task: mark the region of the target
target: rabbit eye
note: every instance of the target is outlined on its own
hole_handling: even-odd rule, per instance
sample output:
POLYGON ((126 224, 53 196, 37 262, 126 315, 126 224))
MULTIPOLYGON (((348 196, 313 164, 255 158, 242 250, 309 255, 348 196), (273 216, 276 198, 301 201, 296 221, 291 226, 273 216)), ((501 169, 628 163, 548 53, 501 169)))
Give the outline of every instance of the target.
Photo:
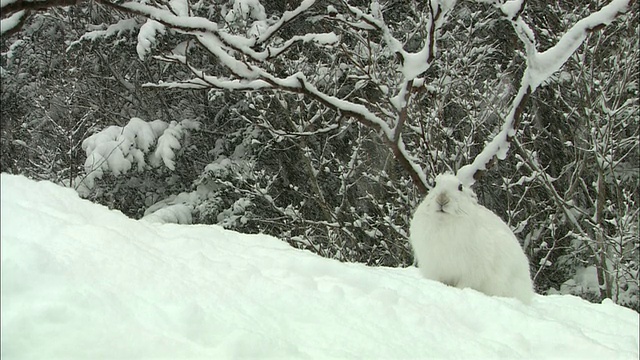
POLYGON ((463 191, 463 185, 461 184, 459 184, 458 189, 459 191, 463 191))

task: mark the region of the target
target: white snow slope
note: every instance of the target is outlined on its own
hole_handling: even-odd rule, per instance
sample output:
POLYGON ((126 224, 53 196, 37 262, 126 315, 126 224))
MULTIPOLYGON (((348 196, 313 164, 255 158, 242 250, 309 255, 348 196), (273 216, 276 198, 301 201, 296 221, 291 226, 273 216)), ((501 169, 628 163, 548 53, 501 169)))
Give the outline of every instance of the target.
POLYGON ((460 290, 420 278, 416 268, 377 268, 336 262, 290 247, 284 242, 265 235, 242 235, 214 226, 163 225, 131 220, 120 213, 78 198, 74 191, 49 183, 3 174, 1 180, 2 359, 225 359, 248 358, 307 359, 390 359, 447 358, 464 359, 521 358, 638 359, 639 314, 608 301, 603 304, 592 304, 572 296, 537 296, 529 307, 513 299, 489 297, 472 290, 460 290))

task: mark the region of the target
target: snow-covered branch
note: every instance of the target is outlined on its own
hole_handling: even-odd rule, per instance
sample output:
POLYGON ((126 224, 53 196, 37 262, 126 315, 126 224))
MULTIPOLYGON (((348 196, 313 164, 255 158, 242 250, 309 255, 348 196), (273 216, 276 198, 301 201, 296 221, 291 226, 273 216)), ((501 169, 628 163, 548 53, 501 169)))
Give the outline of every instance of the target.
MULTIPOLYGON (((397 106, 397 113, 392 119, 385 119, 364 104, 354 102, 323 92, 300 71, 285 77, 276 76, 259 65, 246 61, 248 59, 261 62, 279 55, 295 42, 305 42, 312 41, 320 45, 333 45, 340 40, 334 33, 322 34, 308 34, 291 38, 278 47, 268 47, 262 52, 255 51, 255 39, 226 34, 211 22, 191 23, 188 27, 174 15, 162 10, 152 10, 149 6, 131 5, 126 2, 125 7, 143 11, 152 18, 168 26, 173 26, 183 32, 193 34, 201 45, 221 62, 233 75, 236 79, 230 79, 219 76, 212 76, 190 65, 185 55, 163 55, 162 60, 178 62, 186 66, 197 78, 146 86, 199 89, 208 88, 235 90, 277 90, 303 94, 346 116, 351 117, 380 133, 385 141, 422 191, 426 190, 426 177, 420 167, 406 150, 401 138, 401 134, 407 115, 407 108, 413 87, 413 78, 427 69, 433 59, 435 45, 427 40, 423 49, 415 54, 405 51, 398 40, 392 37, 390 32, 382 20, 360 12, 355 8, 347 5, 351 12, 362 16, 384 34, 387 42, 407 59, 399 70, 405 79, 399 86, 398 95, 389 100, 397 106)), ((437 10, 429 31, 438 31, 435 27, 443 13, 441 5, 434 3, 437 10)), ((284 17, 294 15, 285 13, 284 17)))
POLYGON ((13 15, 15 13, 23 11, 39 11, 54 7, 61 7, 73 5, 77 5, 80 1, 78 0, 3 0, 0 4, 0 8, 3 18, 13 15))
MULTIPOLYGON (((263 6, 256 1, 249 6, 239 0, 221 22, 195 15, 185 1, 166 3, 127 1, 119 3, 104 0, 95 0, 100 4, 119 11, 147 18, 147 22, 140 26, 133 20, 123 20, 102 30, 87 33, 79 40, 91 40, 138 29, 138 56, 144 58, 152 51, 158 37, 169 29, 177 33, 190 36, 227 71, 223 74, 212 74, 210 69, 199 68, 188 61, 189 53, 163 55, 156 58, 181 64, 189 70, 193 78, 146 85, 156 87, 194 89, 219 89, 247 91, 268 90, 302 94, 376 131, 414 181, 418 189, 424 192, 427 187, 426 174, 403 140, 406 125, 411 122, 412 99, 418 90, 427 85, 421 76, 429 71, 437 55, 438 34, 455 5, 456 0, 430 0, 426 5, 419 22, 423 36, 408 47, 409 38, 385 22, 385 7, 375 0, 366 8, 355 6, 345 0, 327 6, 325 20, 338 24, 337 30, 327 33, 285 34, 285 28, 316 5, 314 0, 304 0, 296 7, 277 16, 268 17, 263 6), (310 43, 322 47, 336 47, 354 66, 346 78, 356 80, 346 96, 333 89, 328 91, 309 73, 296 69, 276 69, 275 62, 296 45, 310 43), (367 84, 373 84, 379 94, 378 100, 351 95, 367 84), (252 21, 246 24, 246 33, 233 30, 228 23, 243 16, 252 21), (376 73, 376 66, 385 60, 392 70, 385 74, 376 73), (352 37, 349 44, 342 36, 352 37)), ((524 18, 526 0, 494 1, 479 1, 490 3, 502 12, 523 44, 526 58, 526 67, 517 93, 500 131, 476 157, 472 163, 459 169, 458 176, 468 185, 496 159, 505 159, 511 139, 515 134, 528 98, 540 85, 559 69, 593 31, 600 29, 628 10, 631 0, 614 0, 600 10, 579 21, 561 37, 555 45, 544 51, 538 51, 534 32, 524 18)), ((78 0, 2 0, 3 15, 2 32, 18 27, 29 11, 76 4, 78 0)))
POLYGON ((255 45, 260 45, 266 43, 281 29, 288 23, 295 19, 315 4, 315 0, 303 0, 299 6, 295 9, 291 11, 285 11, 278 21, 273 24, 263 31, 259 37, 255 40, 255 45))
POLYGON ((81 0, 3 0, 0 4, 0 10, 2 19, 0 23, 0 36, 8 36, 20 30, 32 12, 43 11, 55 7, 61 7, 73 5, 77 5, 81 0))
POLYGON ((614 0, 600 10, 579 21, 560 38, 556 45, 542 52, 536 52, 535 56, 530 60, 529 68, 532 85, 533 90, 563 66, 569 58, 582 44, 587 38, 590 33, 601 29, 610 24, 616 17, 627 12, 632 0, 614 0))
POLYGON ((12 14, 5 18, 3 17, 0 21, 0 35, 4 36, 8 36, 18 31, 22 26, 25 22, 29 16, 30 11, 26 10, 22 10, 12 14))
POLYGON ((511 109, 504 122, 501 131, 485 147, 481 153, 477 155, 472 163, 461 168, 456 175, 465 183, 471 185, 479 175, 490 167, 495 158, 504 159, 508 151, 511 138, 515 135, 524 107, 528 98, 537 88, 541 84, 562 67, 573 53, 579 48, 591 32, 601 29, 612 22, 616 17, 628 11, 631 0, 614 0, 600 10, 579 21, 562 36, 555 45, 543 52, 538 52, 534 35, 531 29, 521 16, 524 10, 525 0, 510 0, 503 4, 495 3, 511 23, 517 35, 524 45, 526 53, 526 69, 521 80, 520 89, 512 103, 511 109))

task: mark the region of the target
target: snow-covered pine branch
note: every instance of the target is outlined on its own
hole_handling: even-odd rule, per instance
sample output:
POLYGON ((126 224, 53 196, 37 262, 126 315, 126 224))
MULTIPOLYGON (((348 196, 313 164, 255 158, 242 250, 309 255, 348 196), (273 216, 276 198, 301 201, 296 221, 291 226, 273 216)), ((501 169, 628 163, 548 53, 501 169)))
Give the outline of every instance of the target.
POLYGON ((86 153, 84 185, 90 189, 94 187, 95 179, 102 178, 105 172, 110 172, 116 176, 127 173, 135 164, 138 172, 146 170, 149 166, 158 167, 163 164, 171 170, 175 170, 175 151, 181 148, 180 141, 186 131, 199 129, 199 122, 191 120, 184 120, 179 123, 174 121, 169 124, 160 120, 146 122, 139 118, 132 118, 126 126, 110 126, 92 135, 83 141, 82 148, 86 153), (148 155, 149 163, 144 158, 148 155), (155 145, 155 151, 151 151, 155 145))
POLYGON ((175 170, 175 160, 176 156, 175 151, 181 148, 180 140, 181 140, 186 132, 192 130, 198 130, 200 126, 199 121, 188 120, 184 120, 179 123, 173 120, 157 139, 157 146, 155 151, 150 155, 149 159, 152 166, 159 167, 162 163, 171 170, 175 170))
POLYGON ((191 224, 193 221, 192 213, 195 206, 198 201, 198 196, 197 192, 184 192, 177 195, 171 196, 156 203, 146 210, 141 220, 157 223, 191 224))

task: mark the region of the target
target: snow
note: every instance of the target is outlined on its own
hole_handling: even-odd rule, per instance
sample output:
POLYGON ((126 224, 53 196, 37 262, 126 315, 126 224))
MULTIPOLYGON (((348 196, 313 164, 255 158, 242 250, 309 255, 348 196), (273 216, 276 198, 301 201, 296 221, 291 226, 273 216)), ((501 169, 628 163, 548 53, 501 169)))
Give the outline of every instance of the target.
POLYGON ((169 4, 172 10, 179 16, 189 16, 190 13, 188 1, 186 0, 170 0, 169 4))
POLYGON ((574 52, 580 47, 591 31, 593 29, 601 25, 609 25, 619 14, 627 11, 630 5, 630 0, 614 0, 598 11, 593 13, 579 21, 561 37, 559 41, 552 47, 541 53, 537 53, 529 59, 531 71, 532 87, 534 89, 562 67, 574 52))
POLYGON ((89 189, 93 188, 96 178, 101 178, 106 170, 117 176, 127 172, 137 163, 137 171, 142 171, 148 167, 145 157, 149 152, 149 163, 154 167, 159 167, 162 163, 171 170, 175 169, 175 151, 181 148, 180 141, 186 132, 200 129, 200 121, 185 118, 179 122, 173 121, 169 124, 161 120, 147 122, 139 118, 135 117, 130 119, 129 123, 123 127, 117 126, 110 126, 90 136, 82 142, 82 147, 86 154, 85 169, 86 177, 78 179, 89 189), (155 150, 151 151, 155 144, 155 150))
POLYGON ((215 226, 160 224, 129 219, 119 212, 80 199, 72 190, 46 182, 35 182, 19 176, 1 174, 2 358, 127 359, 151 359, 320 358, 325 359, 350 358, 373 359, 454 358, 466 359, 525 358, 638 359, 638 313, 607 301, 597 305, 569 295, 536 296, 530 307, 510 298, 489 297, 475 291, 455 289, 420 277, 416 268, 388 268, 342 263, 289 247, 284 241, 263 235, 242 235, 215 226))
POLYGON ((0 8, 5 8, 5 7, 18 1, 19 0, 0 0, 0 8))
POLYGON ((0 35, 2 35, 17 27, 20 23, 20 22, 27 13, 25 10, 22 10, 17 12, 6 18, 0 19, 0 35))
POLYGON ((514 19, 519 11, 522 9, 524 0, 509 0, 511 1, 507 1, 502 5, 499 7, 508 19, 514 19))
POLYGON ((250 80, 257 78, 257 74, 255 68, 247 64, 236 59, 226 51, 220 39, 216 36, 210 33, 205 33, 197 36, 198 41, 208 50, 214 55, 232 72, 237 76, 250 80))
POLYGON ((266 17, 265 9, 259 0, 233 0, 233 9, 226 15, 225 20, 228 22, 232 22, 239 17, 244 18, 252 18, 258 20, 266 20, 267 16, 266 17))
MULTIPOLYGON (((472 164, 465 165, 458 171, 457 175, 464 184, 470 186, 475 182, 473 175, 480 170, 485 170, 487 165, 495 156, 499 159, 504 159, 509 149, 509 137, 515 135, 514 123, 517 107, 525 96, 532 93, 563 66, 573 53, 580 47, 592 30, 611 23, 619 14, 623 14, 629 10, 630 0, 613 0, 607 5, 579 21, 566 32, 554 46, 542 52, 537 51, 534 33, 526 22, 521 17, 511 20, 515 31, 524 45, 527 56, 527 67, 523 75, 519 91, 512 103, 511 109, 500 131, 491 142, 486 145, 482 151, 474 160, 472 164)), ((501 5, 501 10, 509 17, 513 17, 518 13, 521 0, 512 0, 501 5)))
POLYGON ((159 223, 192 224, 192 214, 193 208, 185 204, 173 204, 162 208, 148 215, 145 215, 144 220, 151 222, 159 223))
POLYGON ((514 125, 517 108, 516 104, 520 103, 530 90, 529 75, 529 69, 526 69, 523 78, 519 91, 512 103, 511 109, 505 120, 499 133, 488 143, 484 147, 482 151, 477 155, 472 163, 465 165, 459 169, 456 175, 461 182, 466 186, 472 186, 475 182, 474 175, 481 170, 485 170, 487 166, 495 155, 500 159, 505 159, 510 145, 509 138, 515 135, 514 125))
POLYGON ((160 166, 160 160, 164 163, 166 167, 171 170, 175 170, 175 159, 176 155, 174 151, 181 148, 180 140, 183 136, 183 126, 174 121, 172 121, 170 125, 158 139, 157 147, 154 153, 150 157, 150 163, 155 167, 160 166))
POLYGON ((68 52, 71 49, 76 45, 84 41, 93 41, 97 39, 103 38, 107 38, 115 35, 120 36, 126 32, 130 32, 135 30, 139 26, 135 18, 126 19, 120 20, 114 24, 109 25, 105 30, 96 30, 88 32, 81 36, 79 40, 70 43, 67 49, 68 52))
POLYGON ((154 204, 147 209, 144 214, 143 220, 150 222, 161 223, 186 224, 191 224, 193 210, 197 202, 199 193, 196 190, 191 192, 183 192, 177 195, 173 195, 154 204))
POLYGON ((138 41, 136 49, 140 60, 144 60, 153 47, 157 42, 156 38, 158 34, 164 34, 166 31, 164 25, 154 20, 149 19, 145 24, 141 26, 139 32, 138 37, 138 41))
POLYGON ((257 40, 258 44, 262 43, 266 41, 279 29, 285 24, 290 21, 294 18, 310 8, 315 2, 315 0, 303 0, 297 8, 291 11, 285 11, 279 20, 264 31, 257 40))
POLYGON ((95 168, 103 168, 103 170, 109 169, 117 176, 130 170, 132 166, 131 161, 127 158, 129 154, 127 150, 131 149, 127 146, 122 146, 129 140, 125 139, 120 140, 114 140, 108 141, 98 144, 93 153, 89 154, 85 163, 85 168, 88 173, 95 168), (104 165, 103 163, 106 158, 106 162, 104 165), (106 169, 102 166, 105 165, 106 169))

